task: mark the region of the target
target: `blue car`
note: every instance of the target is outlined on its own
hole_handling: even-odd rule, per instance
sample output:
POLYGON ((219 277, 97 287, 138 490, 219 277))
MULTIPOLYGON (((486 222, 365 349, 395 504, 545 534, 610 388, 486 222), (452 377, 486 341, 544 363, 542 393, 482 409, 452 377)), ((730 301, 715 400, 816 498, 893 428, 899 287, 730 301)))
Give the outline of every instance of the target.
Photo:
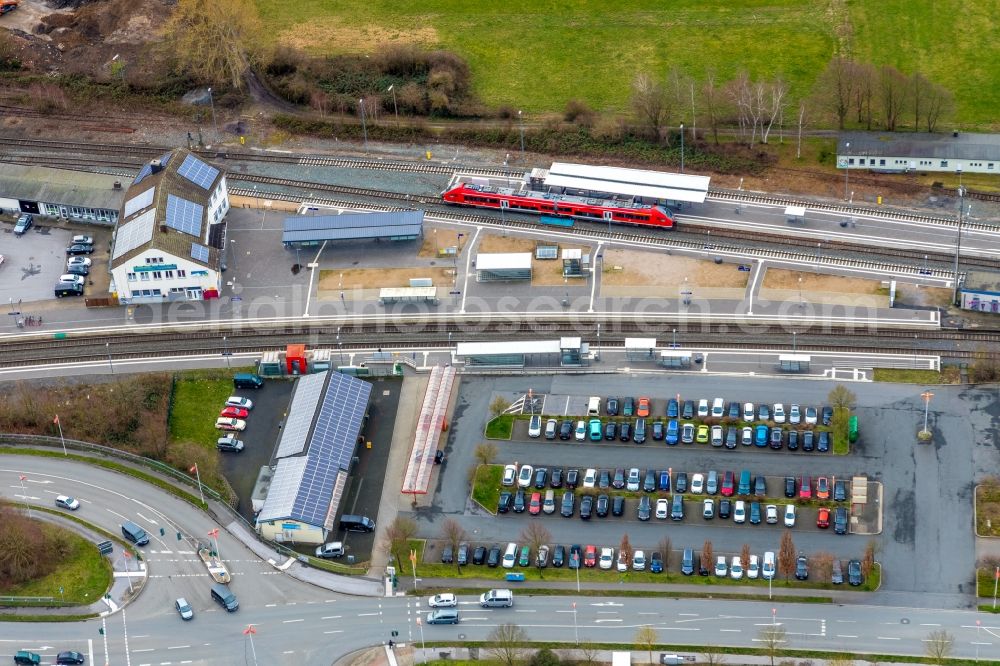
POLYGON ((668 422, 666 431, 665 440, 668 445, 673 445, 677 444, 679 435, 679 425, 677 420, 673 419, 668 422))
POLYGON ((674 418, 676 419, 679 415, 679 407, 677 399, 673 398, 668 400, 666 414, 667 418, 674 418))
POLYGON ((762 448, 768 446, 769 432, 769 428, 765 425, 758 425, 755 429, 755 445, 762 448))
POLYGON ((667 470, 663 470, 659 472, 659 491, 670 491, 670 475, 667 470))

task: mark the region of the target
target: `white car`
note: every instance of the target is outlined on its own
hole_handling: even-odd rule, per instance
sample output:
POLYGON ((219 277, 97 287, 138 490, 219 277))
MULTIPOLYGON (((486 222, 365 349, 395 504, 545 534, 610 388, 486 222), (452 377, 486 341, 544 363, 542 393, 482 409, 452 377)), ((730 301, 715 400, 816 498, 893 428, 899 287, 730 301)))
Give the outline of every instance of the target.
POLYGON ((596 470, 593 468, 588 468, 585 473, 583 479, 582 487, 586 489, 591 489, 595 487, 596 483, 596 470))
POLYGON ((801 421, 801 413, 800 408, 798 404, 792 404, 789 409, 788 420, 790 424, 794 425, 798 425, 801 421))
POLYGON ((760 573, 759 558, 757 555, 750 555, 749 562, 746 573, 748 579, 757 579, 760 573))
POLYGON ((510 569, 515 566, 517 555, 517 544, 513 542, 509 542, 505 550, 502 561, 502 567, 510 569))
POLYGON ((617 570, 623 573, 628 571, 629 567, 624 551, 619 551, 617 561, 617 570))
POLYGON ((72 238, 72 244, 78 244, 93 245, 94 241, 93 237, 88 235, 74 235, 72 238))
POLYGON ((744 500, 737 500, 734 505, 733 514, 733 522, 737 524, 743 524, 746 520, 746 506, 744 500))
POLYGON ((502 482, 502 486, 510 486, 514 485, 517 475, 517 468, 514 464, 509 464, 504 467, 502 482))
POLYGON ((555 512, 555 504, 554 489, 548 489, 544 497, 542 511, 546 514, 551 514, 555 512))
POLYGON ((85 283, 84 277, 79 275, 73 274, 64 274, 59 277, 58 282, 67 284, 82 285, 85 283))
POLYGON ((540 438, 542 426, 541 417, 538 415, 532 415, 529 422, 528 433, 529 437, 534 438, 540 438))
POLYGON ((640 550, 636 550, 633 555, 632 562, 632 566, 633 570, 638 571, 644 571, 646 567, 646 561, 644 551, 640 550))
POLYGON ((237 431, 243 431, 246 427, 246 421, 241 419, 221 417, 217 418, 215 427, 220 430, 237 431))
POLYGON ((777 423, 785 423, 786 419, 786 416, 783 405, 782 403, 775 403, 773 407, 773 411, 772 416, 773 420, 777 423))
POLYGON ((741 433, 741 442, 743 446, 751 446, 753 443, 753 428, 749 427, 743 427, 741 433))
POLYGON ((254 404, 251 399, 238 396, 230 396, 225 403, 226 406, 232 406, 249 410, 253 409, 254 404))
POLYGON ((818 416, 817 408, 809 406, 804 409, 804 420, 807 425, 813 425, 817 424, 818 416))
POLYGON ((67 259, 67 267, 78 266, 88 267, 89 268, 92 264, 92 260, 89 258, 78 256, 73 256, 67 259))
POLYGON ((704 475, 701 473, 694 473, 691 479, 690 488, 690 492, 694 494, 704 494, 704 475))
POLYGON ((457 598, 455 594, 449 593, 442 593, 429 597, 428 602, 428 606, 434 608, 454 607, 457 606, 457 598))
POLYGON ((640 470, 637 468, 630 468, 627 479, 626 488, 629 491, 638 491, 640 486, 640 470))
POLYGON ((669 514, 669 500, 662 498, 657 499, 655 507, 655 517, 658 519, 666 519, 669 514))
POLYGON ((610 570, 614 564, 614 549, 610 547, 602 547, 600 552, 599 563, 600 569, 606 570, 610 570))
POLYGON ((709 416, 709 404, 707 399, 700 399, 698 404, 697 413, 698 417, 704 418, 709 416))
POLYGON ((60 495, 55 498, 56 506, 72 510, 76 510, 80 507, 80 503, 77 499, 64 495, 60 495))
POLYGON ((586 422, 581 420, 577 422, 575 430, 575 441, 585 441, 587 433, 586 422))
POLYGON ((771 550, 764 553, 762 568, 762 577, 766 580, 774 578, 776 569, 775 562, 775 554, 771 550))
POLYGON ((730 570, 730 577, 735 580, 740 580, 743 576, 743 569, 740 556, 733 556, 731 561, 730 570))
POLYGON ((753 422, 755 419, 755 408, 754 403, 750 402, 746 402, 743 407, 743 415, 742 417, 744 422, 753 422))
POLYGON ((707 498, 703 502, 703 518, 707 520, 714 518, 715 512, 715 503, 713 499, 707 498))
POLYGON ((717 447, 721 447, 723 444, 723 430, 722 426, 715 425, 711 427, 711 445, 717 447))
POLYGON ((725 556, 719 555, 717 559, 714 572, 717 577, 724 578, 727 576, 728 572, 726 560, 725 556))
POLYGON ((765 515, 767 524, 775 524, 778 522, 778 518, 777 505, 770 504, 765 506, 765 515))
POLYGON ((526 488, 530 486, 533 476, 533 467, 530 465, 524 465, 520 468, 517 480, 517 484, 519 487, 526 488))
POLYGON ((795 526, 796 514, 795 505, 789 504, 785 506, 784 521, 784 525, 790 528, 795 526))

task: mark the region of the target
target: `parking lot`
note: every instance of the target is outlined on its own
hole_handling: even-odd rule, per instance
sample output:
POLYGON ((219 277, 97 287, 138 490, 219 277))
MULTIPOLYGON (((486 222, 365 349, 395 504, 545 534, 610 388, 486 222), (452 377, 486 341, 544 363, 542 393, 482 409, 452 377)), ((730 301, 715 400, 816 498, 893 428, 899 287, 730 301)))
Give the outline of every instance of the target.
MULTIPOLYGON (((860 439, 846 456, 739 446, 735 450, 703 444, 669 446, 649 439, 646 444, 529 439, 524 423, 509 441, 497 441, 497 462, 580 469, 671 469, 688 473, 747 469, 776 479, 777 493, 768 478, 768 494, 779 508, 783 506, 782 477, 821 476, 846 479, 859 474, 881 484, 882 499, 870 483, 869 502, 881 505, 884 531, 874 536, 834 535, 832 529, 816 529, 814 508, 800 508, 796 527, 790 530, 797 550, 810 554, 825 551, 845 560, 860 557, 869 539, 875 539, 884 570, 881 596, 897 603, 918 603, 929 593, 944 607, 964 604, 972 582, 973 554, 970 501, 973 443, 983 439, 988 420, 962 418, 984 399, 981 393, 948 392, 937 415, 932 408, 933 446, 916 446, 914 435, 923 417, 922 387, 888 384, 859 383, 847 385, 858 397, 854 413, 860 418, 860 439)), ((702 520, 698 504, 686 505, 684 521, 659 520, 637 521, 635 499, 629 500, 623 516, 579 520, 578 509, 573 518, 509 513, 499 518, 470 505, 464 471, 474 463, 473 451, 482 438, 490 401, 497 393, 509 395, 533 390, 538 396, 653 396, 652 414, 661 417, 668 396, 715 396, 763 402, 823 406, 834 382, 783 378, 737 378, 662 374, 650 375, 553 376, 464 378, 449 435, 450 466, 434 499, 434 508, 462 524, 473 542, 487 544, 518 541, 522 530, 533 522, 542 522, 552 535, 552 543, 616 546, 627 532, 634 547, 650 550, 668 535, 675 550, 688 547, 700 550, 705 539, 712 541, 716 553, 738 554, 745 543, 757 554, 777 550, 784 525, 734 525, 731 519, 702 520)), ((439 524, 417 515, 423 537, 440 538, 439 524)), ((877 521, 869 519, 866 531, 878 531, 877 521)))
MULTIPOLYGON (((55 299, 53 287, 60 276, 66 272, 66 247, 75 233, 83 233, 108 235, 105 230, 88 228, 85 232, 73 231, 48 225, 36 217, 36 222, 22 236, 14 236, 12 225, 3 224, 0 228, 0 236, 3 240, 1 255, 5 258, 0 267, 0 302, 7 304, 55 299)), ((106 273, 107 243, 95 245, 95 251, 91 258, 104 258, 104 269, 106 273)), ((94 287, 88 286, 85 293, 89 295, 94 287)), ((106 293, 107 279, 104 283, 106 293)))

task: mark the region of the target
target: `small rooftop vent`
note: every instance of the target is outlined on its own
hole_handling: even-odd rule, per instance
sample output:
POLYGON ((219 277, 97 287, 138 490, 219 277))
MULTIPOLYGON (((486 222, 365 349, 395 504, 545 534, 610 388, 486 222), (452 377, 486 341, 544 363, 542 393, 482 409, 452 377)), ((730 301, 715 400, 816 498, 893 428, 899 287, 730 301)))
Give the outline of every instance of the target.
POLYGON ((157 173, 163 169, 163 165, 160 159, 155 159, 150 162, 151 173, 157 173))
POLYGON ((113 189, 116 190, 121 190, 122 186, 121 181, 116 180, 113 185, 113 189))

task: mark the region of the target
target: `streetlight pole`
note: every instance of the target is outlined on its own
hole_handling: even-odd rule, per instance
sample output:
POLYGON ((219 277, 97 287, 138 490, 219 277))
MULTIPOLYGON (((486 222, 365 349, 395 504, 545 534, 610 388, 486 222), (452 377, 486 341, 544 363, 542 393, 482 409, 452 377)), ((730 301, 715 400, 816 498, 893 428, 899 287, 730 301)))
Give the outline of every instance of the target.
POLYGON ((577 614, 577 606, 576 602, 572 602, 573 615, 574 619, 574 631, 576 644, 579 645, 578 623, 577 614))
POLYGON ((368 153, 367 137, 366 122, 364 106, 364 100, 359 98, 359 106, 363 128, 364 144, 365 152, 368 153))
POLYGON ((394 90, 394 85, 390 85, 387 91, 392 92, 392 95, 394 107, 394 112, 396 120, 398 121, 398 109, 396 101, 396 98, 394 90))
POLYGON ((673 338, 672 339, 672 348, 675 349, 677 348, 676 335, 676 328, 673 328, 672 331, 673 338))
POLYGON ((344 364, 342 349, 342 344, 340 338, 340 332, 342 327, 338 327, 336 339, 339 351, 340 361, 341 366, 345 365, 344 364))
POLYGON ((849 158, 846 153, 849 153, 850 146, 850 142, 845 142, 845 160, 844 164, 845 168, 845 200, 848 199, 849 168, 850 164, 849 158))
POLYGON ((214 111, 214 97, 213 90, 210 86, 208 92, 210 96, 210 104, 214 128, 216 136, 216 140, 219 141, 219 135, 215 112, 214 111))
POLYGON ((954 267, 953 305, 958 305, 959 301, 958 293, 959 287, 959 267, 961 243, 962 220, 963 216, 964 200, 964 188, 960 185, 958 189, 960 200, 958 215, 957 237, 954 267))
POLYGON ((926 391, 921 394, 921 396, 924 400, 925 404, 925 410, 923 432, 926 432, 928 428, 928 424, 929 402, 934 395, 931 391, 926 391))
POLYGON ((227 346, 227 337, 223 336, 222 338, 224 350, 223 351, 223 356, 225 357, 227 368, 231 368, 230 359, 227 346))
POLYGON ((110 342, 106 342, 106 349, 109 363, 110 373, 114 376, 114 370, 112 360, 112 356, 110 350, 110 342))
POLYGON ((798 350, 797 349, 797 333, 798 332, 794 331, 792 332, 793 338, 793 353, 798 350))
POLYGON ((524 126, 523 119, 522 110, 518 110, 518 115, 520 126, 520 141, 521 155, 522 163, 524 160, 525 147, 524 140, 524 126))
POLYGON ((684 171, 684 126, 682 122, 679 127, 680 131, 681 150, 680 169, 681 173, 685 172, 684 171))
POLYGON ((596 360, 600 361, 600 334, 601 324, 597 322, 597 351, 595 355, 596 356, 596 360))
POLYGON ((236 245, 236 239, 230 239, 231 246, 232 250, 233 260, 233 268, 235 273, 236 267, 236 260, 237 256, 236 245))

